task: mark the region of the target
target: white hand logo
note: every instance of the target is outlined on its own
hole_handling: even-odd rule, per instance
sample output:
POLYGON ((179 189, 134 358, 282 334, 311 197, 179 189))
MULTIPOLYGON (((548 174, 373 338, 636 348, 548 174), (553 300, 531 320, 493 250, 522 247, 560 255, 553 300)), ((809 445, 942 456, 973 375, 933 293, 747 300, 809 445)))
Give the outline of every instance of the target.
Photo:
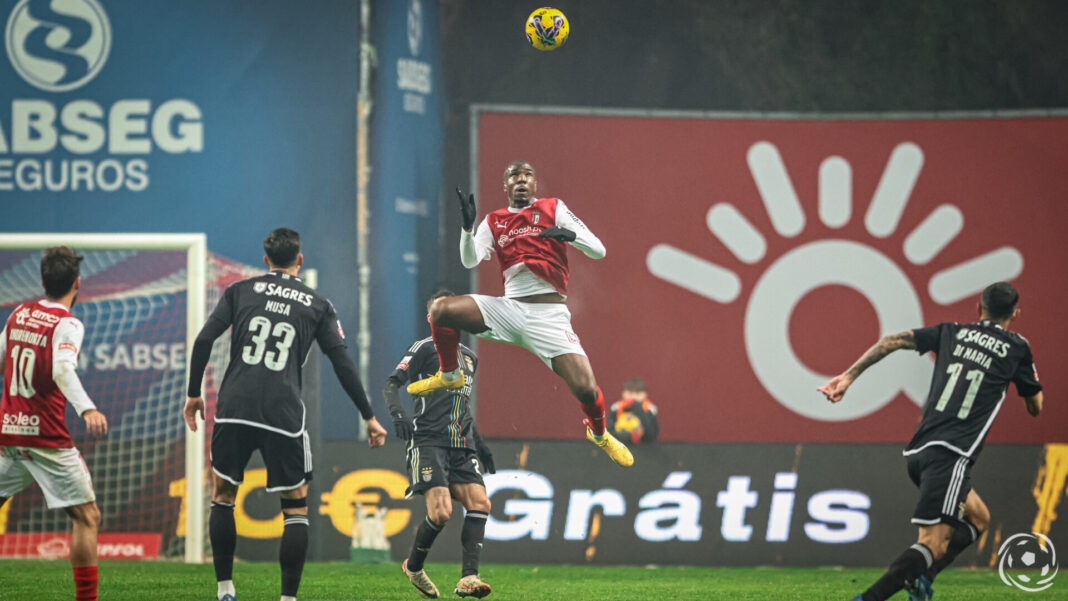
MULTIPOLYGON (((878 317, 880 336, 923 325, 922 307, 915 288, 897 262, 868 245, 853 240, 825 239, 801 244, 774 260, 759 278, 749 296, 745 319, 745 344, 751 367, 762 385, 778 402, 800 415, 822 421, 853 420, 878 411, 901 391, 919 406, 925 401, 931 370, 930 362, 912 353, 896 353, 867 371, 851 388, 849 402, 831 406, 814 390, 831 376, 812 371, 795 355, 789 335, 789 324, 794 308, 809 292, 827 285, 842 285, 857 291, 871 303, 878 317)), ((719 303, 728 304, 740 298, 743 284, 735 273, 668 244, 658 244, 647 253, 647 268, 657 277, 719 303)), ((805 228, 806 216, 776 146, 760 141, 748 149, 747 162, 774 230, 785 238, 797 237, 805 228)), ((865 215, 865 228, 873 237, 886 238, 895 232, 925 160, 920 147, 907 142, 898 145, 892 153, 865 215)), ((976 294, 991 282, 1015 278, 1022 270, 1023 258, 1015 248, 1004 247, 936 273, 928 284, 929 298, 944 306, 976 294)), ((754 264, 766 258, 766 238, 731 203, 714 204, 705 217, 709 231, 743 263, 754 264)), ((903 240, 903 256, 914 265, 926 265, 963 230, 963 215, 955 205, 940 205, 903 240)), ((852 168, 844 158, 833 156, 822 161, 819 172, 819 218, 826 227, 837 229, 849 223, 852 211, 852 168)))

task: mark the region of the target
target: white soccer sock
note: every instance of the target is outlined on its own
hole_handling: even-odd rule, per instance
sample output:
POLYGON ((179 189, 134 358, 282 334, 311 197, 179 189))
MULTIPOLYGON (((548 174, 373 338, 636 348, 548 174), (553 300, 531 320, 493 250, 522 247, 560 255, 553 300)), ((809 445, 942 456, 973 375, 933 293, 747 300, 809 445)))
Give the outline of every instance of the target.
POLYGON ((281 601, 296 601, 296 597, 283 595, 282 597, 281 595, 281 601))
POLYGON ((218 581, 218 587, 217 598, 222 599, 225 595, 230 594, 228 595, 236 596, 235 588, 232 580, 226 580, 224 581, 218 581))
POLYGON ((462 370, 459 368, 448 372, 442 372, 442 376, 446 381, 450 382, 454 382, 458 380, 462 375, 462 370))

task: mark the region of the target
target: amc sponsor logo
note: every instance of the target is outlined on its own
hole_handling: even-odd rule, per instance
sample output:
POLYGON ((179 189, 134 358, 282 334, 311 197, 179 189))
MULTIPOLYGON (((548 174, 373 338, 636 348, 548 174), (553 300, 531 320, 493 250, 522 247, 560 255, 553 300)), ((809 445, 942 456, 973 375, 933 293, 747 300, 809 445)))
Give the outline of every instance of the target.
MULTIPOLYGON (((36 558, 49 559, 64 559, 70 556, 70 533, 18 533, 0 535, 0 557, 36 558)), ((126 560, 156 559, 159 555, 161 535, 152 533, 99 533, 98 538, 98 555, 99 559, 126 560)))
MULTIPOLYGON (((12 100, 6 118, 0 113, 0 191, 117 191, 123 189, 138 192, 149 188, 149 156, 153 153, 181 154, 202 152, 204 135, 200 106, 189 99, 149 100, 144 89, 127 90, 135 96, 102 103, 99 98, 65 99, 61 105, 52 99, 28 98, 21 92, 12 100)), ((29 84, 51 94, 70 92, 89 84, 104 67, 113 45, 128 52, 132 49, 123 47, 121 32, 113 32, 107 14, 95 0, 21 0, 9 15, 5 32, 5 50, 15 71, 29 84)))

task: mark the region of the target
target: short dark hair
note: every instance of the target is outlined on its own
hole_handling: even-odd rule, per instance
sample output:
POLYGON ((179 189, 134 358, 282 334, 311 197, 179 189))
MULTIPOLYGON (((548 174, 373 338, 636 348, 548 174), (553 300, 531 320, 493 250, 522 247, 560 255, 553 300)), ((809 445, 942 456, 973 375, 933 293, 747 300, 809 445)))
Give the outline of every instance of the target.
POLYGON ((41 261, 41 276, 46 295, 50 298, 57 299, 64 297, 72 288, 80 273, 80 264, 84 257, 75 254, 73 250, 64 246, 46 248, 41 261))
POLYGON ((428 299, 427 304, 428 309, 433 302, 433 301, 439 298, 446 297, 455 296, 454 292, 448 289, 442 288, 433 293, 428 299))
POLYGON ((279 228, 272 231, 264 241, 263 246, 271 265, 275 267, 286 268, 294 266, 301 251, 301 242, 300 235, 294 230, 287 228, 279 228))
POLYGON ((635 377, 629 379, 624 383, 623 388, 624 391, 638 392, 642 392, 646 391, 645 383, 642 379, 635 377))
POLYGON ((503 180, 506 181, 508 180, 510 173, 513 169, 524 165, 529 166, 532 171, 534 171, 534 167, 528 162, 524 160, 514 160, 507 165, 504 171, 503 176, 503 180))
POLYGON ((999 320, 1011 317, 1016 308, 1019 298, 1019 293, 1009 282, 997 282, 984 289, 981 298, 981 306, 986 315, 992 319, 999 320))

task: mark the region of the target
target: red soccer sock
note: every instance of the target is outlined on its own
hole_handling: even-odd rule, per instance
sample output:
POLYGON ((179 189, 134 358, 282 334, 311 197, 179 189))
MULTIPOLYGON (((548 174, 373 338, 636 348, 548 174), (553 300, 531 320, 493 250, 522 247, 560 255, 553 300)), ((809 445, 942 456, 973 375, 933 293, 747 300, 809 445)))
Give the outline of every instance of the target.
POLYGON ((459 368, 458 352, 458 348, 460 340, 460 330, 436 325, 431 322, 431 331, 434 343, 439 357, 440 369, 443 373, 454 371, 459 368))
POLYGON ((73 571, 76 588, 75 601, 97 601, 98 585, 98 566, 87 566, 85 567, 74 567, 73 571))
POLYGON ((605 402, 603 393, 599 387, 597 390, 598 395, 595 402, 589 404, 580 402, 581 407, 587 418, 584 422, 588 425, 590 429, 595 436, 602 436, 605 432, 605 402))

